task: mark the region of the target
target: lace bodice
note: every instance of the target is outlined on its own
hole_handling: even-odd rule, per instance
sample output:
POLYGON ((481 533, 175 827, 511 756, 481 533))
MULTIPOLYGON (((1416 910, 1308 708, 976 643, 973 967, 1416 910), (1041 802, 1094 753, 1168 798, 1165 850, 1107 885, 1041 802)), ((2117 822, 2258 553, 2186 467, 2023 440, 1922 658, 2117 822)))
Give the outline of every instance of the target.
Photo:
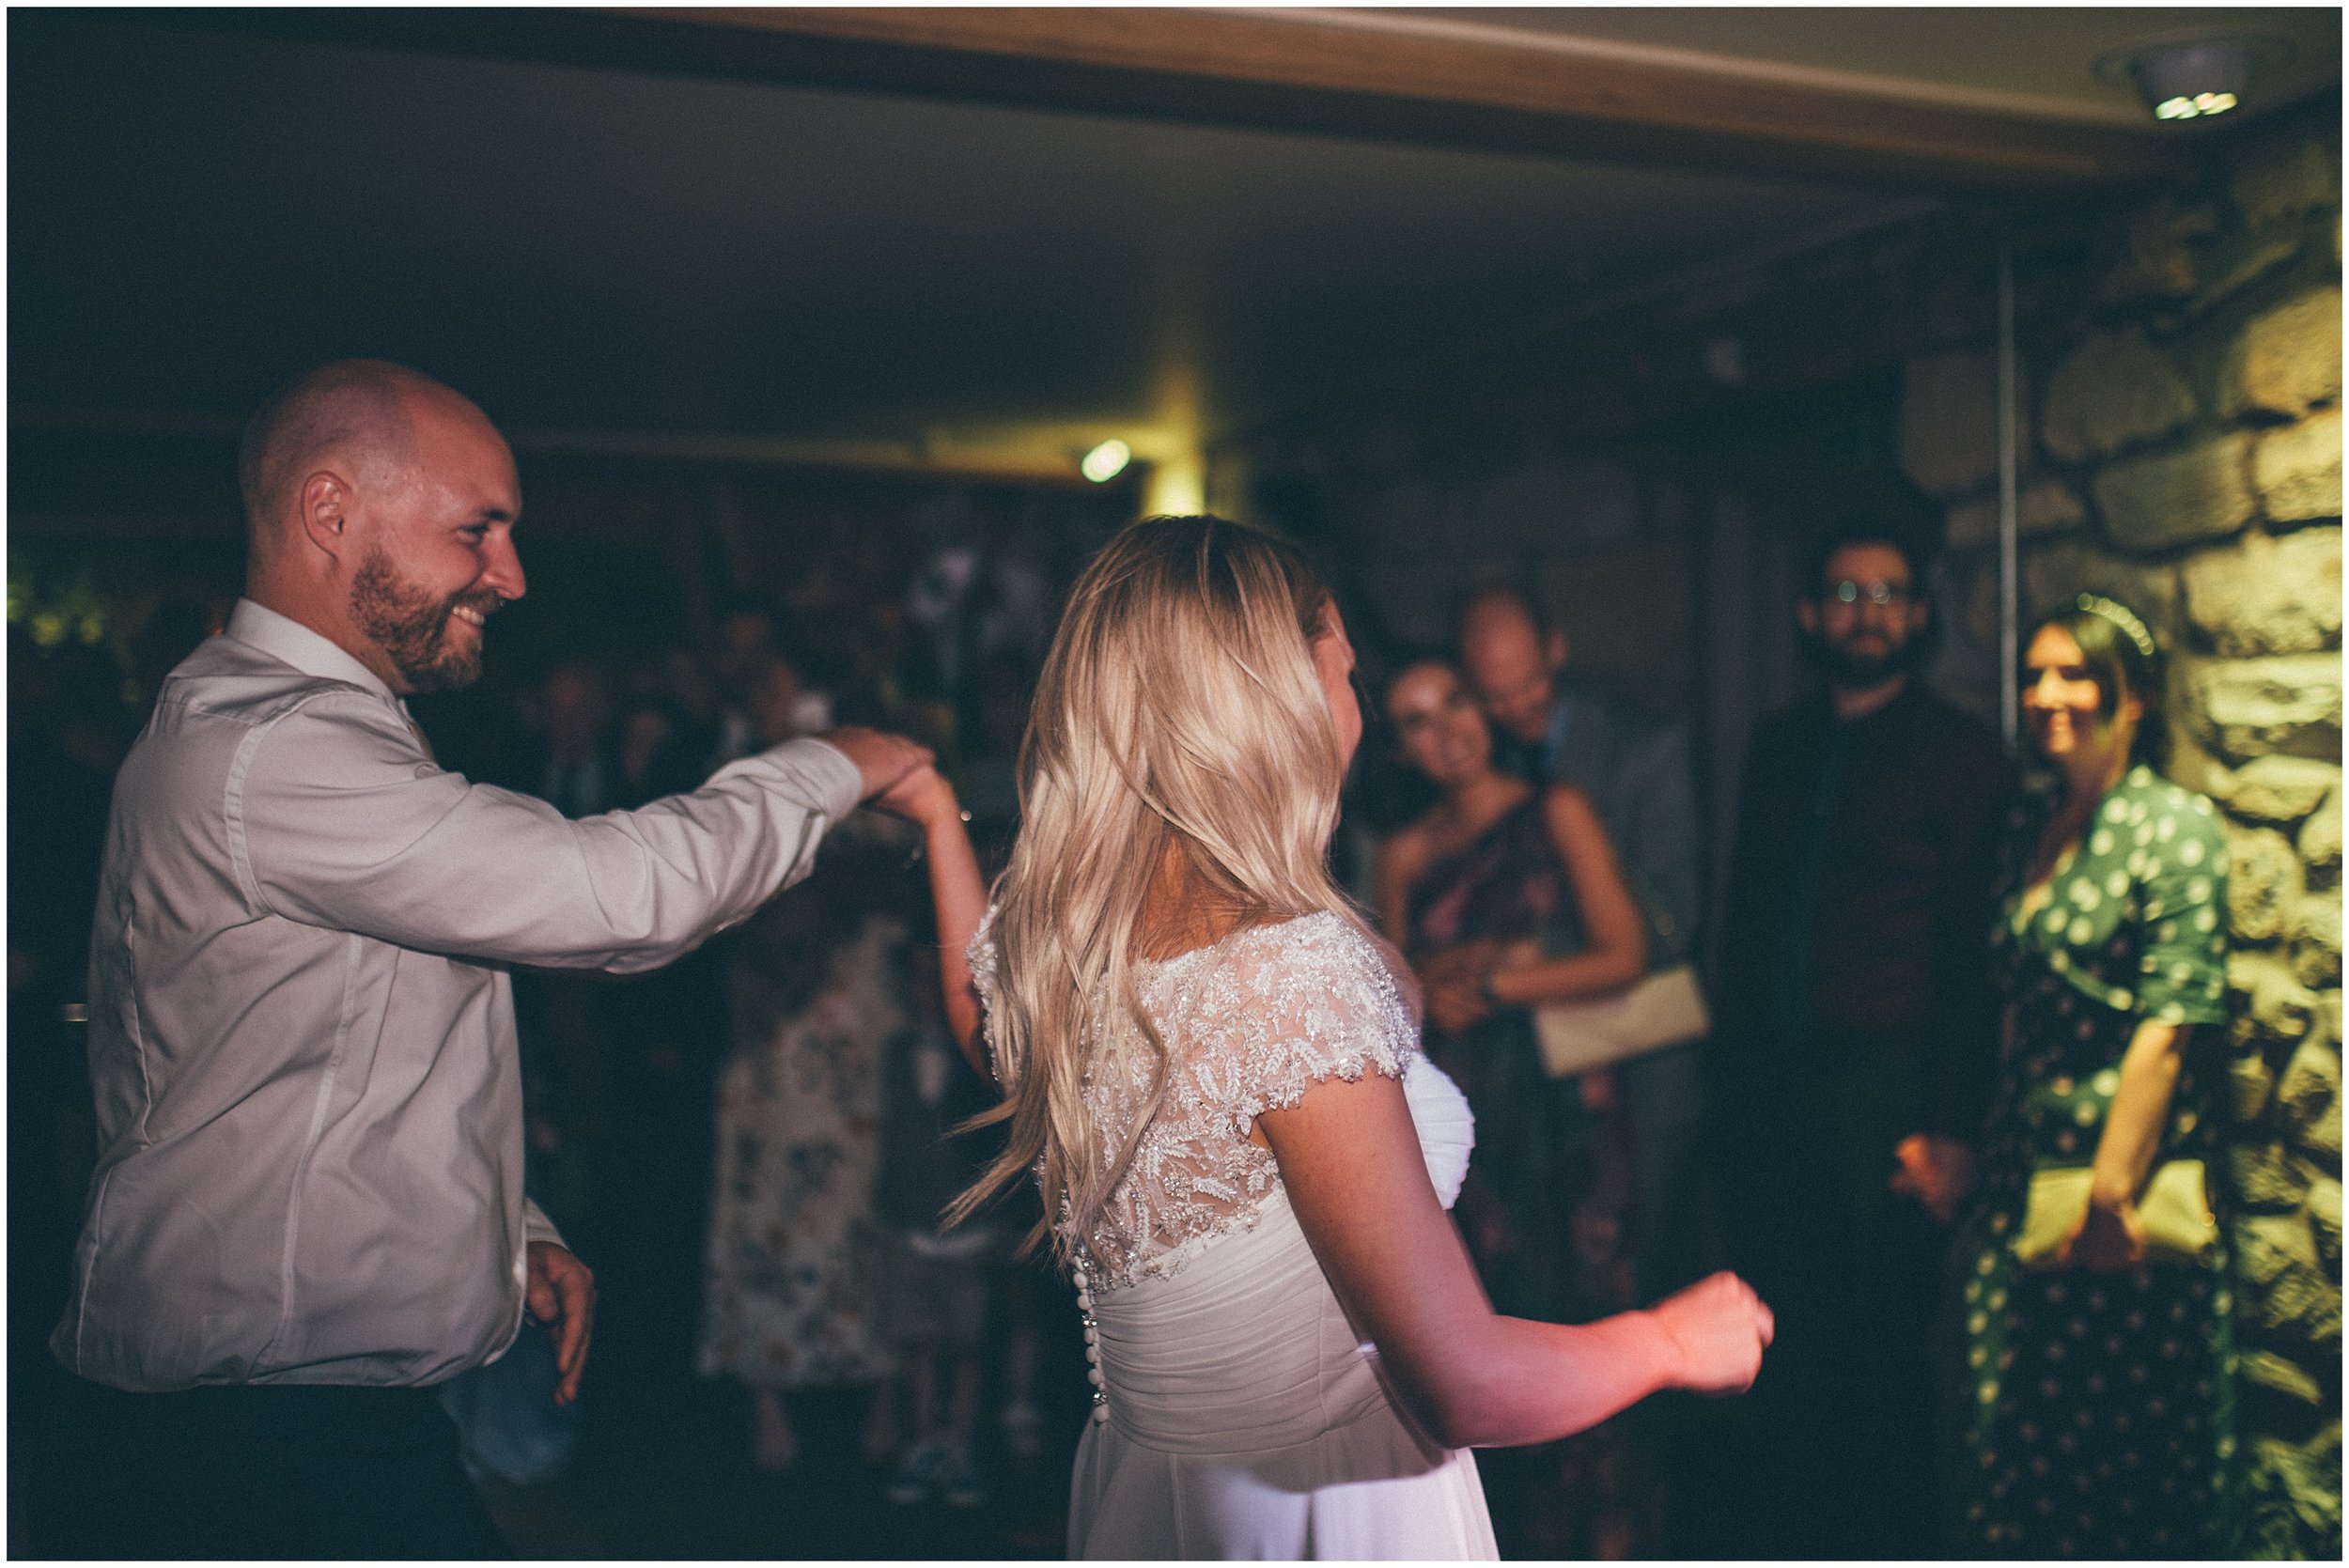
MULTIPOLYGON (((1172 1272, 1209 1239, 1252 1224, 1279 1183, 1277 1159, 1247 1136, 1258 1113, 1297 1104, 1310 1084, 1331 1077, 1358 1081, 1368 1070, 1400 1078, 1418 1049, 1411 1017, 1385 956, 1362 931, 1337 913, 1321 912, 1236 932, 1219 942, 1163 962, 1135 965, 1137 988, 1170 1053, 1168 1088, 1128 1171, 1089 1234, 1076 1236, 1064 1215, 1061 1240, 1087 1259, 1097 1290, 1172 1272)), ((1134 1025, 1124 1021, 1117 1049, 1094 1049, 1083 1092, 1107 1158, 1124 1144, 1148 1097, 1152 1060, 1134 1025)), ((970 947, 972 972, 991 1018, 997 959, 991 910, 970 947)))

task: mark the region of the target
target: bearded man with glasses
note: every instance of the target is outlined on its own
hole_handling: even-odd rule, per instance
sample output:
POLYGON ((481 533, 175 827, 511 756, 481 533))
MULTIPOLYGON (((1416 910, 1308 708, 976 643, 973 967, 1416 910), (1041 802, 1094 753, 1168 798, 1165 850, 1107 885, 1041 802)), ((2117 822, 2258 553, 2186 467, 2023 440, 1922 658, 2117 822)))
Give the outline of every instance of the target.
POLYGON ((1749 750, 1722 922, 1711 1093, 1721 1219, 1734 1265, 1780 1308, 1781 1343, 1754 1394, 1748 1548, 1761 1556, 1906 1558, 1934 1555, 1932 1321, 1947 1230, 1970 1183, 1971 1151, 1995 1061, 1995 1006, 1985 967, 1997 836, 2011 782, 1995 737, 1921 686, 1934 627, 1921 549, 1885 516, 1862 515, 1830 528, 1812 552, 1796 619, 1825 680, 1821 690, 1764 723, 1749 750))

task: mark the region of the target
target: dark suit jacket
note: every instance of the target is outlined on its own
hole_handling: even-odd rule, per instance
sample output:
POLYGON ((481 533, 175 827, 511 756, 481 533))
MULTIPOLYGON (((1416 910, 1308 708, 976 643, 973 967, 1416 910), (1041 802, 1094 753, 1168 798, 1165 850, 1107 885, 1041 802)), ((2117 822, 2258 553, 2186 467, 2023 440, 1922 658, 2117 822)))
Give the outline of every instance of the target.
POLYGON ((1842 773, 1821 792, 1835 721, 1824 695, 1772 717, 1754 737, 1745 768, 1736 839, 1721 921, 1716 1032, 1723 1105, 1743 1105, 1762 1121, 1766 1108, 1782 1106, 1797 1122, 1832 1080, 1872 1079, 1870 1121, 1887 1144, 1921 1129, 1971 1138, 1978 1132, 1995 1061, 1996 1002, 1986 965, 1999 835, 2012 790, 2011 771, 1998 741, 1976 722, 1913 684, 1898 699, 1848 726, 1842 773), (1806 931, 1788 932, 1787 922, 1804 918, 1800 887, 1815 835, 1818 856, 1806 931), (1788 963, 1790 938, 1801 967, 1788 963))

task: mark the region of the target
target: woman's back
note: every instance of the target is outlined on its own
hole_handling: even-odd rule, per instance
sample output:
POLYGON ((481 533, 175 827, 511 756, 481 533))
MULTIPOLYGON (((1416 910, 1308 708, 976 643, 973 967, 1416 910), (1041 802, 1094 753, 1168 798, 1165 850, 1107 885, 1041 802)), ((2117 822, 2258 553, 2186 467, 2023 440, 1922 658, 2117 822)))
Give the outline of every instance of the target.
MULTIPOLYGON (((1379 950, 1346 919, 1324 912, 1237 932, 1215 944, 1135 970, 1143 1002, 1168 1048, 1168 1086, 1105 1213, 1076 1251, 1098 1402, 1073 1478, 1070 1548, 1076 1557, 1483 1557, 1494 1551, 1471 1458, 1433 1444, 1403 1417, 1380 1378, 1376 1353, 1348 1321, 1288 1204, 1273 1155, 1247 1136, 1258 1113, 1295 1105, 1313 1082, 1376 1072, 1401 1079, 1435 1186, 1448 1203, 1464 1174, 1473 1128, 1459 1093, 1416 1051, 1408 1012, 1379 950)), ((1148 1099, 1148 1074, 1130 1070, 1087 1087, 1105 1141, 1124 1141, 1148 1099)))

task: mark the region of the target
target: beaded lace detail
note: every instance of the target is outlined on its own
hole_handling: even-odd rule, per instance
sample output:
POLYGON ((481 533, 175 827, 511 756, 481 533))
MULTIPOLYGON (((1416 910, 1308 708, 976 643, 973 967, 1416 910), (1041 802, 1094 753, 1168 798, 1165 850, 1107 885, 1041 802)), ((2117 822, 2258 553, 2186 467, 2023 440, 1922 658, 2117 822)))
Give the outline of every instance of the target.
MULTIPOLYGON (((1128 1168, 1089 1235, 1075 1236, 1065 1214, 1059 1225, 1063 1244, 1087 1260, 1094 1288, 1112 1288, 1173 1272, 1214 1237, 1252 1226, 1280 1181, 1276 1157, 1247 1138, 1254 1118, 1264 1110, 1295 1106, 1313 1082, 1332 1078, 1359 1081, 1368 1070, 1400 1078, 1418 1047, 1409 1013, 1383 954, 1355 924, 1334 913, 1320 912, 1248 929, 1164 962, 1135 964, 1141 998, 1170 1051, 1168 1089, 1128 1168)), ((1118 1051, 1095 1050, 1083 1093, 1110 1158, 1128 1135, 1151 1087, 1150 1054, 1133 1024, 1123 1022, 1118 1051)), ((997 960, 991 910, 969 951, 981 997, 991 1012, 997 960)))

